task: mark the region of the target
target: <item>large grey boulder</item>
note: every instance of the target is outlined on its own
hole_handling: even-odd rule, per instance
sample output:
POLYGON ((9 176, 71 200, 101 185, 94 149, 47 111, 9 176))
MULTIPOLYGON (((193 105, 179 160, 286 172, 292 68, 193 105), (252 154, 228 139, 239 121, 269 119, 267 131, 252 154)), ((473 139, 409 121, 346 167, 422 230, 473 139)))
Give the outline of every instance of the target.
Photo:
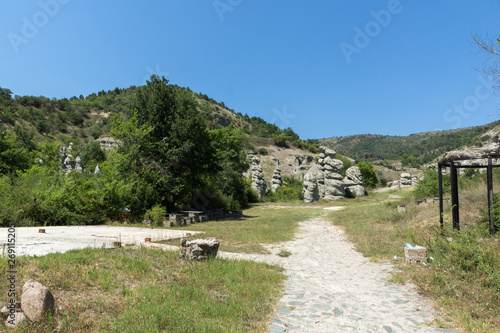
POLYGON ((210 258, 215 258, 218 252, 218 249, 220 245, 220 241, 212 237, 204 239, 197 239, 190 241, 186 239, 181 239, 180 258, 190 260, 204 260, 210 258))
POLYGON ((343 180, 345 187, 346 194, 351 195, 357 197, 366 195, 366 190, 364 187, 362 176, 360 169, 356 166, 352 166, 346 170, 346 175, 343 180))
POLYGON ((399 185, 402 187, 408 187, 412 186, 412 178, 411 174, 407 173, 402 173, 400 176, 399 185))
POLYGON ((33 280, 28 280, 24 285, 22 289, 21 304, 21 308, 27 318, 31 321, 36 321, 40 320, 49 313, 54 314, 55 308, 55 300, 50 290, 38 282, 33 280))

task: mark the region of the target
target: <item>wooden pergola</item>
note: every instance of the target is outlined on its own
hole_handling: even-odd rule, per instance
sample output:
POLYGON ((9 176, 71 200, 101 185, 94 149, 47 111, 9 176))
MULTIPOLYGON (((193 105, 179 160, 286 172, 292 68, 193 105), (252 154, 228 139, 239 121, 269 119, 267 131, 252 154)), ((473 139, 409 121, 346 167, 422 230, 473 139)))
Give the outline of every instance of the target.
POLYGON ((492 215, 493 197, 493 168, 500 167, 500 165, 493 165, 493 159, 500 159, 500 154, 488 154, 484 155, 471 157, 451 158, 445 161, 438 163, 439 195, 440 222, 441 230, 444 226, 443 215, 443 203, 442 168, 450 168, 450 174, 451 196, 452 213, 453 229, 460 230, 459 209, 458 182, 457 170, 461 168, 487 168, 487 190, 488 206, 489 230, 491 235, 495 234, 494 216, 492 215), (487 165, 463 165, 457 164, 455 162, 471 160, 475 160, 477 159, 487 160, 487 165))

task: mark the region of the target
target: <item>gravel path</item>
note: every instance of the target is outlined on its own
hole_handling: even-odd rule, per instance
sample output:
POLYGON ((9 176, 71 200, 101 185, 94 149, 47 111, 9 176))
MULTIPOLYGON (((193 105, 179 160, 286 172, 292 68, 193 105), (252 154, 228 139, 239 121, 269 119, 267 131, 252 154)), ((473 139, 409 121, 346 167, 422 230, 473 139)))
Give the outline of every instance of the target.
MULTIPOLYGON (((390 263, 373 263, 354 250, 352 244, 348 242, 341 229, 319 219, 300 223, 301 232, 295 240, 282 244, 281 248, 293 252, 290 257, 278 260, 286 270, 285 290, 274 315, 271 323, 268 327, 271 333, 286 332, 438 332, 455 332, 450 330, 432 328, 426 324, 432 322, 436 315, 427 301, 417 294, 412 284, 400 285, 387 282, 392 276, 388 273, 394 269, 390 263)), ((277 263, 276 258, 267 262, 277 263)), ((263 261, 263 256, 256 256, 263 261)))

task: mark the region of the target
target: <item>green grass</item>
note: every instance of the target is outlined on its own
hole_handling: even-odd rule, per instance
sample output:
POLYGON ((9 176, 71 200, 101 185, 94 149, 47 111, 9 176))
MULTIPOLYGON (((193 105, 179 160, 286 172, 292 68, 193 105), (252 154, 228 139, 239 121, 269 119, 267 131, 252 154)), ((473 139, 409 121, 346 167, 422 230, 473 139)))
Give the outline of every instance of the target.
MULTIPOLYGON (((289 241, 293 239, 294 235, 297 231, 299 222, 308 220, 315 216, 319 216, 321 209, 316 209, 288 208, 284 209, 271 206, 255 206, 251 208, 243 211, 243 217, 237 220, 226 220, 192 224, 182 229, 196 231, 202 231, 203 234, 189 236, 188 239, 211 237, 219 239, 221 243, 220 250, 223 251, 245 253, 268 253, 261 244, 268 244, 289 241)), ((168 240, 160 243, 179 245, 179 240, 168 240)))
MULTIPOLYGON (((203 262, 184 262, 178 259, 178 253, 145 248, 139 249, 122 248, 118 249, 75 250, 64 254, 52 254, 42 257, 20 257, 16 278, 19 291, 28 279, 35 279, 49 288, 56 298, 56 312, 51 320, 31 325, 20 332, 48 332, 50 327, 60 327, 59 332, 87 332, 91 331, 108 332, 259 332, 265 330, 267 319, 279 294, 284 276, 280 267, 244 261, 229 261, 216 259, 203 262)), ((1 258, 0 272, 6 277, 7 264, 6 259, 1 258)), ((1 283, 0 294, 7 295, 7 284, 1 283)))

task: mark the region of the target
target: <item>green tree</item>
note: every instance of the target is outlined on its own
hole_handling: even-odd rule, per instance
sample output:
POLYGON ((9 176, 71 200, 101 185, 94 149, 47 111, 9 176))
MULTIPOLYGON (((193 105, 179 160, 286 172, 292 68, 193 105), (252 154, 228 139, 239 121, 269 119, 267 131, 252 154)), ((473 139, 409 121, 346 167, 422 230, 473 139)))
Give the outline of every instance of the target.
POLYGON ((93 141, 82 148, 80 156, 81 158, 84 169, 91 170, 95 168, 97 164, 103 163, 106 159, 106 155, 104 151, 100 146, 99 142, 93 141))
POLYGON ((357 164, 361 172, 363 180, 364 186, 369 188, 373 188, 377 185, 379 181, 375 169, 374 169, 372 164, 364 160, 360 160, 357 164))
POLYGON ((219 171, 209 177, 201 197, 207 205, 218 207, 223 207, 229 209, 239 209, 247 205, 249 201, 249 188, 246 181, 242 175, 243 172, 247 171, 249 166, 244 148, 247 143, 245 136, 241 131, 227 127, 225 128, 217 129, 210 132, 210 137, 215 153, 214 157, 218 164, 219 171))
POLYGON ((28 149, 21 147, 13 135, 9 135, 5 132, 0 132, 0 175, 5 174, 12 173, 19 170, 24 170, 29 169, 32 163, 32 159, 28 149))
POLYGON ((159 195, 163 200, 162 204, 171 209, 177 206, 190 206, 195 192, 201 189, 206 176, 213 174, 219 170, 214 157, 215 152, 211 143, 204 119, 197 110, 197 104, 191 93, 168 84, 168 80, 153 75, 146 85, 138 89, 134 106, 126 118, 114 120, 115 126, 112 132, 114 136, 122 141, 118 152, 123 155, 122 164, 122 171, 137 174, 148 183, 153 184, 159 195))

